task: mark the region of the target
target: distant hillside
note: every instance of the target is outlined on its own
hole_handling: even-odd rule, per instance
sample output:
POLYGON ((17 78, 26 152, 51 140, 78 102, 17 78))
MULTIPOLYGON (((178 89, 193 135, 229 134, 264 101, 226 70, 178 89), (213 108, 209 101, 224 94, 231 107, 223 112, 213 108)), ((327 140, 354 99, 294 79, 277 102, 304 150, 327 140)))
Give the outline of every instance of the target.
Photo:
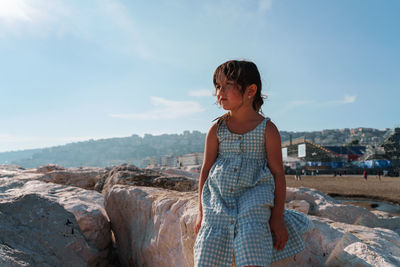
MULTIPOLYGON (((155 136, 147 134, 143 137, 137 135, 121 138, 112 138, 71 143, 66 145, 47 148, 7 152, 0 153, 0 164, 16 164, 27 168, 31 168, 51 163, 61 165, 66 167, 89 166, 96 166, 103 167, 126 162, 140 166, 142 159, 149 157, 155 157, 165 155, 179 155, 204 151, 204 143, 206 134, 198 131, 186 131, 181 134, 167 134, 155 136)), ((338 145, 347 144, 357 139, 361 145, 374 144, 378 144, 383 140, 383 136, 386 131, 368 128, 357 128, 355 129, 327 130, 310 132, 293 132, 281 131, 282 142, 288 141, 291 135, 293 139, 300 137, 304 137, 312 142, 323 145, 338 145)))
POLYGON ((30 149, 26 150, 15 151, 5 152, 0 152, 0 164, 13 164, 11 163, 17 160, 26 158, 30 158, 33 154, 41 152, 44 149, 30 149))
POLYGON ((51 163, 60 165, 66 167, 89 166, 96 166, 103 167, 117 164, 125 162, 132 163, 140 166, 141 160, 149 156, 176 155, 198 152, 204 150, 204 142, 205 134, 195 131, 191 133, 186 131, 182 134, 167 134, 156 136, 146 134, 143 138, 137 135, 121 138, 114 138, 77 142, 59 146, 29 151, 6 152, 0 153, 0 164, 16 164, 28 168, 36 167, 42 165, 51 163))

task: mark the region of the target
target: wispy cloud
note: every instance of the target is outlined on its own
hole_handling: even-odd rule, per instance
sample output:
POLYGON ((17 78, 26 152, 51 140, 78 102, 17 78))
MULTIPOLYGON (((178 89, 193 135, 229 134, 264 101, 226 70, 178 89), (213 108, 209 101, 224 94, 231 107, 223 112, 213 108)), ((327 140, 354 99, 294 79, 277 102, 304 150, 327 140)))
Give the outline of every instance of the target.
POLYGON ((65 3, 59 0, 54 0, 50 1, 44 0, 0 0, 0 37, 9 34, 18 34, 26 32, 33 33, 42 36, 44 36, 50 32, 55 32, 58 34, 62 34, 66 27, 66 21, 68 21, 71 14, 71 9, 65 5, 65 3))
POLYGON ((344 99, 344 103, 352 103, 356 101, 356 97, 355 95, 353 96, 346 95, 344 99))
POLYGON ((155 109, 140 113, 128 114, 110 114, 111 117, 120 118, 131 119, 146 120, 169 119, 174 119, 190 115, 201 112, 205 110, 199 103, 191 101, 177 101, 169 100, 159 97, 151 97, 151 102, 155 109))
POLYGON ((42 16, 41 12, 33 6, 28 4, 28 1, 18 0, 0 0, 0 21, 4 23, 9 25, 21 22, 26 23, 26 22, 30 23, 34 21, 42 16))
POLYGON ((356 100, 356 95, 345 95, 343 99, 339 100, 325 101, 319 102, 318 101, 317 106, 322 107, 334 106, 341 105, 350 104, 355 102, 356 100))
POLYGON ((189 92, 189 96, 200 97, 204 97, 213 96, 213 94, 212 90, 204 89, 200 89, 202 90, 194 90, 189 92))

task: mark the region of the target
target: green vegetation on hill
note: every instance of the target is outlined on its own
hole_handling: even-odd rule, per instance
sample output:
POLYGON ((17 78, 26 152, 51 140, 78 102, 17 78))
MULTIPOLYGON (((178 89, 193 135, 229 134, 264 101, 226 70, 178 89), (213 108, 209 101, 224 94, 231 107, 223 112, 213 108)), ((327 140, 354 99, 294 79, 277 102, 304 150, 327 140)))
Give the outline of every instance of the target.
POLYGON ((204 145, 205 134, 195 131, 191 133, 186 131, 182 134, 167 134, 156 136, 146 134, 143 138, 137 135, 121 138, 112 138, 71 143, 66 145, 47 148, 33 151, 30 153, 21 154, 21 158, 14 158, 5 162, 8 154, 18 152, 8 152, 0 153, 0 163, 15 164, 28 168, 31 168, 47 164, 58 164, 65 167, 90 166, 97 166, 102 167, 119 164, 125 162, 140 165, 141 160, 147 157, 155 157, 165 155, 179 155, 203 151, 204 145))
MULTIPOLYGON (((157 157, 165 155, 173 155, 177 156, 189 153, 204 152, 204 143, 206 134, 198 131, 185 131, 181 134, 166 134, 155 136, 147 134, 142 137, 135 135, 128 137, 93 140, 71 143, 66 145, 47 148, 7 152, 0 153, 0 164, 16 164, 27 168, 31 168, 52 163, 67 167, 90 166, 95 166, 102 167, 124 163, 131 163, 140 166, 141 161, 147 157, 157 157)), ((294 132, 280 131, 282 142, 288 141, 291 135, 293 139, 300 137, 304 137, 313 142, 322 145, 341 145, 350 143, 354 139, 359 140, 360 145, 372 144, 379 143, 383 138, 385 131, 367 128, 316 131, 312 132, 294 132)))

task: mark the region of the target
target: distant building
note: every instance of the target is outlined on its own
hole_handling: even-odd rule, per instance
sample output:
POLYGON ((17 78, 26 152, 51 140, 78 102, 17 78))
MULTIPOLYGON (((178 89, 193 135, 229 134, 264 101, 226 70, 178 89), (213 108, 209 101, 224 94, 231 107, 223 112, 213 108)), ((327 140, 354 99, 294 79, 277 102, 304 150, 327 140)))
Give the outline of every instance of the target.
POLYGON ((177 157, 172 155, 165 155, 167 156, 162 156, 161 159, 161 166, 176 167, 177 165, 177 157))
POLYGON ((288 141, 282 144, 282 154, 283 160, 285 164, 291 163, 293 165, 294 159, 299 159, 305 164, 307 161, 308 166, 329 166, 333 167, 340 166, 344 166, 348 162, 355 161, 365 153, 366 146, 322 146, 314 143, 303 137, 288 141))
POLYGON ((183 167, 186 166, 198 165, 202 165, 204 153, 193 153, 189 154, 186 154, 179 157, 178 158, 179 165, 183 167))
POLYGON ((355 161, 359 159, 362 155, 363 156, 366 150, 366 146, 352 145, 350 146, 322 146, 326 149, 331 152, 334 157, 337 158, 341 159, 347 162, 355 161))

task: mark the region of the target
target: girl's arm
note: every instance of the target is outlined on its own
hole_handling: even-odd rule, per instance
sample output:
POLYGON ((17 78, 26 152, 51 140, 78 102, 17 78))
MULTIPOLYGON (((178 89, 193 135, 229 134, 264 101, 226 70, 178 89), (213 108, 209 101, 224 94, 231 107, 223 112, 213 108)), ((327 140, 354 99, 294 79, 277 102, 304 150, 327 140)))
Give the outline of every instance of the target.
POLYGON ((279 132, 276 126, 269 120, 266 127, 265 142, 268 162, 268 166, 274 178, 275 185, 274 198, 274 206, 271 211, 270 226, 275 239, 274 247, 278 250, 283 249, 288 239, 288 235, 286 227, 284 223, 283 217, 284 207, 286 195, 286 184, 284 171, 283 167, 281 147, 281 140, 279 132))
POLYGON ((214 163, 217 156, 218 150, 217 127, 217 122, 211 126, 208 132, 206 138, 204 156, 203 162, 200 174, 199 183, 198 190, 199 188, 199 215, 197 219, 195 228, 196 234, 201 226, 202 210, 202 205, 201 200, 202 190, 211 168, 214 163))

